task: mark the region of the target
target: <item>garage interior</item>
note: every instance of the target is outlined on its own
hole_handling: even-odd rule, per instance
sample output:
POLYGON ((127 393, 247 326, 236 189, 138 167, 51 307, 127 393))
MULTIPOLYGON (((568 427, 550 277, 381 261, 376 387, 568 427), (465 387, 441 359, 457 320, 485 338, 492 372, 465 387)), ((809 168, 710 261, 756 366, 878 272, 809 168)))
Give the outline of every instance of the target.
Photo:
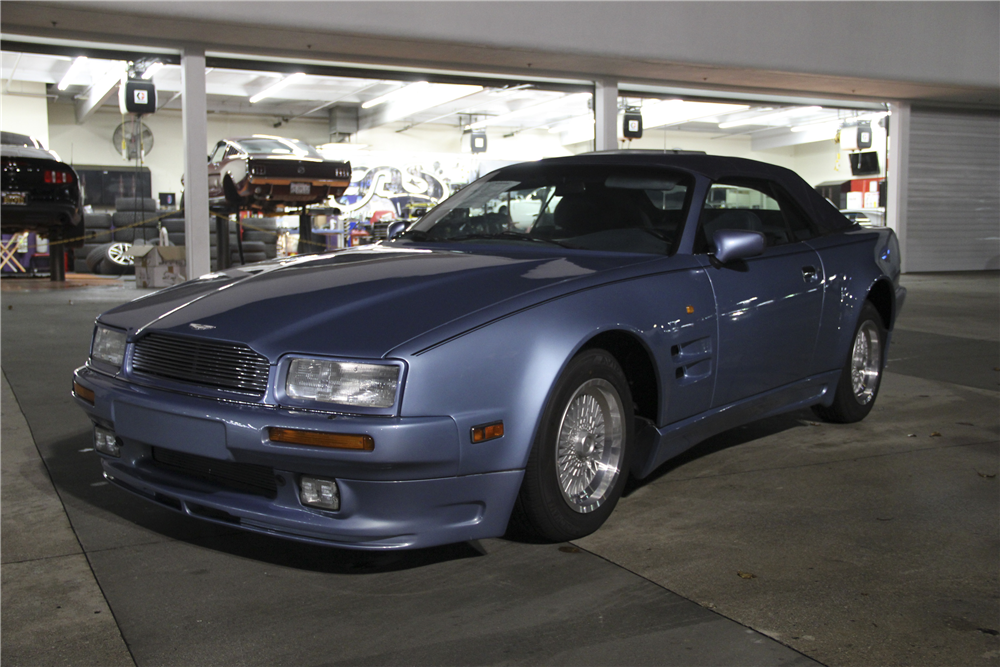
MULTIPOLYGON (((260 134, 301 139, 354 168, 350 197, 313 213, 309 231, 335 247, 378 239, 377 224, 403 213, 391 200, 438 181, 441 197, 499 165, 614 148, 695 150, 756 159, 792 168, 844 209, 865 210, 899 235, 909 297, 896 327, 880 402, 868 420, 851 426, 820 425, 807 410, 772 418, 712 438, 628 490, 604 529, 572 544, 544 545, 503 538, 409 553, 368 554, 287 543, 203 524, 136 501, 103 483, 86 417, 72 406, 67 380, 85 357, 95 315, 145 293, 130 276, 94 276, 78 255, 65 283, 3 273, 2 616, 5 660, 13 664, 439 664, 530 663, 766 665, 995 664, 1000 661, 1000 455, 1000 79, 998 3, 417 3, 259 3, 234 16, 228 3, 7 2, 2 17, 3 130, 33 134, 79 169, 123 174, 109 196, 94 195, 89 213, 113 217, 115 196, 153 197, 161 214, 181 222, 191 275, 210 271, 208 197, 192 184, 204 182, 205 157, 220 138, 260 134), (118 109, 117 89, 127 63, 157 89, 157 111, 135 124, 118 109), (877 172, 852 173, 858 123, 870 129, 877 172), (642 116, 642 138, 621 137, 626 113, 642 116)), ((276 253, 299 251, 300 210, 271 217, 276 253)))

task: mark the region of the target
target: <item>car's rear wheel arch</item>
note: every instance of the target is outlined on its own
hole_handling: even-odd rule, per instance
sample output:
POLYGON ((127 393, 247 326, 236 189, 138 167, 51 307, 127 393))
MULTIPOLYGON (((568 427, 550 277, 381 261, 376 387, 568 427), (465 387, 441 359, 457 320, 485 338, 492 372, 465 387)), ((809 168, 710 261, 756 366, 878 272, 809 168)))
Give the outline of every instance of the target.
POLYGON ((874 283, 869 292, 867 297, 867 301, 871 302, 879 314, 882 321, 883 327, 888 331, 891 327, 893 322, 894 298, 894 291, 891 284, 888 280, 879 280, 874 283))
POLYGON ((658 424, 659 385, 655 366, 652 355, 643 343, 634 335, 625 331, 615 330, 601 333, 587 341, 582 347, 581 351, 595 348, 605 350, 615 358, 625 375, 632 394, 635 416, 647 419, 658 424))

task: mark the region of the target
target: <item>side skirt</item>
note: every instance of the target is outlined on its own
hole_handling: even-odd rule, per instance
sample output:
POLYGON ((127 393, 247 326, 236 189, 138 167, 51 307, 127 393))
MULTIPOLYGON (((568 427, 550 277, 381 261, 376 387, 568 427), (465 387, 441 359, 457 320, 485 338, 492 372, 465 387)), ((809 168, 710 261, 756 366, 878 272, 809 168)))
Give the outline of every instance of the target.
POLYGON ((713 409, 663 427, 656 427, 647 421, 638 422, 638 431, 636 437, 637 450, 632 463, 632 474, 640 479, 646 477, 666 461, 680 454, 709 437, 743 424, 779 414, 818 404, 827 404, 832 400, 841 372, 837 370, 824 373, 733 403, 713 409))

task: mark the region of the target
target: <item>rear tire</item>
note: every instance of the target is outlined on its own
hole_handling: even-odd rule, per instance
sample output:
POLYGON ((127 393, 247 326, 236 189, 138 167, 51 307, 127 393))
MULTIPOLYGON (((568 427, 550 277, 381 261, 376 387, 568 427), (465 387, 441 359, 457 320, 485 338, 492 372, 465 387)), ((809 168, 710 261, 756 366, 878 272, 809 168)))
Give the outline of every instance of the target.
POLYGON ((555 387, 543 414, 538 433, 530 454, 512 518, 513 527, 519 532, 528 532, 545 540, 564 541, 579 538, 596 531, 609 517, 622 493, 627 479, 632 448, 634 414, 631 392, 621 367, 610 353, 600 349, 590 349, 582 352, 572 359, 555 387))
POLYGON ((881 317, 871 302, 866 301, 862 307, 852 343, 837 386, 833 402, 829 407, 820 405, 814 406, 813 411, 825 421, 837 423, 852 423, 862 420, 871 410, 876 400, 885 363, 886 330, 881 317))

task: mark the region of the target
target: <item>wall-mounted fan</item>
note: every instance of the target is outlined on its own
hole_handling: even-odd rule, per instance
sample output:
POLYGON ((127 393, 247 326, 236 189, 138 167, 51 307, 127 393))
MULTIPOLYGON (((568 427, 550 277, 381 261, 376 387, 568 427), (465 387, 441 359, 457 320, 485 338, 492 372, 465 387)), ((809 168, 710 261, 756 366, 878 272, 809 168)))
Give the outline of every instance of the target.
POLYGON ((116 150, 125 159, 130 161, 142 156, 143 158, 149 154, 154 144, 154 138, 151 130, 137 119, 124 122, 115 129, 112 140, 116 150))

